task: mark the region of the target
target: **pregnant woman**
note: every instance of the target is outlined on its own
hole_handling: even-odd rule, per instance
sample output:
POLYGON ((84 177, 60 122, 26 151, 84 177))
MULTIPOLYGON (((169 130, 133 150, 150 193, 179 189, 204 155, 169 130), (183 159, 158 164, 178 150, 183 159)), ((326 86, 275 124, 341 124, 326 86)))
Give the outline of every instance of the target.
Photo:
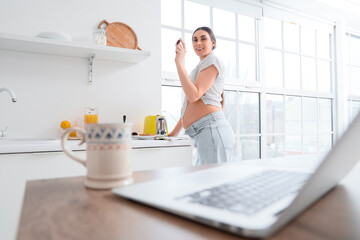
POLYGON ((173 136, 177 136, 183 127, 187 135, 194 139, 197 152, 197 157, 195 165, 218 163, 230 161, 235 142, 234 133, 222 110, 224 80, 225 76, 225 72, 224 66, 220 59, 214 55, 213 51, 216 46, 216 39, 212 30, 207 27, 200 27, 195 30, 192 36, 192 41, 193 49, 200 59, 198 65, 194 68, 189 77, 184 67, 183 62, 186 52, 186 46, 181 38, 176 44, 176 52, 175 63, 185 97, 181 112, 181 116, 173 131, 168 135, 173 136))

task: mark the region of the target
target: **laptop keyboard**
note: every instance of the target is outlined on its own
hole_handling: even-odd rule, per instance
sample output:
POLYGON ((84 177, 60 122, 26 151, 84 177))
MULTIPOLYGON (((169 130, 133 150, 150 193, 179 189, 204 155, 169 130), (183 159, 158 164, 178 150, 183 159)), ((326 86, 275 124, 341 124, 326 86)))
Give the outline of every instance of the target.
POLYGON ((180 197, 181 199, 186 198, 193 203, 204 205, 221 209, 226 209, 231 211, 248 215, 252 215, 276 201, 292 193, 298 192, 307 180, 310 175, 306 173, 276 170, 267 170, 244 178, 187 195, 180 197))

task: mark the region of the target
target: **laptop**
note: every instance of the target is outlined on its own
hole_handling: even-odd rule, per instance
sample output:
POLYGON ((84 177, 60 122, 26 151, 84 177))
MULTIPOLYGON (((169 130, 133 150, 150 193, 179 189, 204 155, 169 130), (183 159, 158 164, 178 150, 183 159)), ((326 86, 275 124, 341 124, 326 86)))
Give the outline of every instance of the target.
POLYGON ((237 163, 224 164, 216 167, 167 178, 150 181, 113 189, 113 193, 125 198, 133 200, 210 226, 242 236, 259 238, 268 237, 283 227, 322 196, 334 188, 345 175, 350 171, 360 158, 360 148, 354 145, 360 142, 360 116, 359 114, 348 129, 312 172, 293 170, 277 167, 253 165, 237 163))

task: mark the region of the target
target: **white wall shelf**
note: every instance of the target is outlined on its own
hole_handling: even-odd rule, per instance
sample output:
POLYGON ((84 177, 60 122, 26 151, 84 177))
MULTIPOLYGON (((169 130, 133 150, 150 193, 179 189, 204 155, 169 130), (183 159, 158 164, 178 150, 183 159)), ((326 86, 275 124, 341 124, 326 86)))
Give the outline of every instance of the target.
POLYGON ((91 43, 84 43, 41 38, 0 33, 0 50, 23 52, 39 54, 43 54, 61 56, 81 58, 85 58, 89 60, 89 85, 92 85, 92 77, 93 59, 123 62, 135 64, 140 62, 150 56, 150 52, 114 47, 102 46, 91 43))
POLYGON ((4 50, 25 52, 32 53, 53 55, 83 58, 89 58, 92 54, 96 54, 96 59, 124 62, 133 63, 138 63, 150 56, 150 52, 137 50, 113 47, 96 45, 97 44, 57 40, 41 38, 15 35, 0 33, 0 49, 4 50))

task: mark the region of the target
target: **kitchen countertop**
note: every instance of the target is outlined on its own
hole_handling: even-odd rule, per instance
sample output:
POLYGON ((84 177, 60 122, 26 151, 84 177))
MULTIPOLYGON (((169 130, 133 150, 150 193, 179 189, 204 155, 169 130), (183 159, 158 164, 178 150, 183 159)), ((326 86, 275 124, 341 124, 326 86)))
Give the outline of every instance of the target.
MULTIPOLYGON (((62 151, 61 143, 61 139, 47 139, 17 138, 13 139, 9 138, 7 139, 0 139, 0 154, 9 153, 16 153, 39 152, 47 152, 62 151)), ((172 140, 146 140, 132 139, 132 148, 136 149, 139 148, 172 147, 185 146, 190 146, 194 144, 193 139, 186 138, 180 137, 182 138, 169 138, 172 140)), ((79 146, 80 140, 68 140, 68 145, 70 149, 75 150, 86 150, 86 143, 79 146)))

